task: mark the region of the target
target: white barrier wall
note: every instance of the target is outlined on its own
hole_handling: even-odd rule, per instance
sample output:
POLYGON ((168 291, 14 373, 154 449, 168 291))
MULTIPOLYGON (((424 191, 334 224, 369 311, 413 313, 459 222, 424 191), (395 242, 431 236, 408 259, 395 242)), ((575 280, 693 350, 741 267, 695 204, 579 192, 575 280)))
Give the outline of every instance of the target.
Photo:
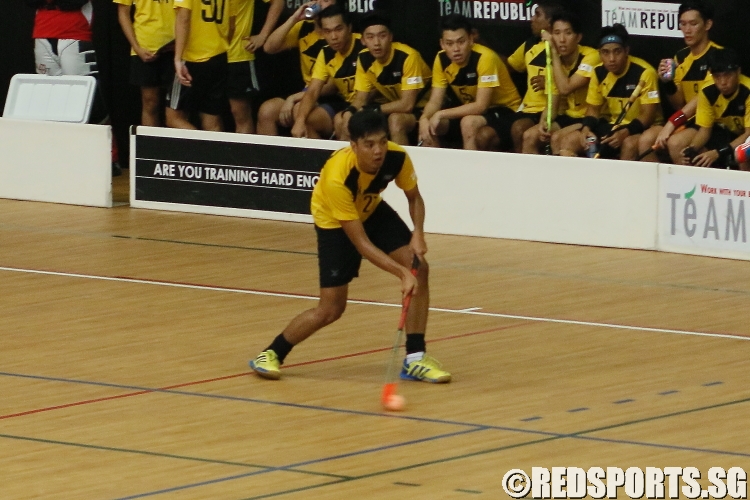
POLYGON ((0 198, 5 198, 104 207, 112 207, 111 152, 111 134, 109 126, 73 124, 55 122, 0 119, 0 198))
MULTIPOLYGON (((417 170, 420 188, 427 207, 426 232, 491 237, 626 248, 655 249, 656 219, 657 168, 655 164, 468 151, 407 147, 417 170)), ((391 185, 384 196, 408 220, 407 204, 391 185)))
MULTIPOLYGON (((409 147, 427 209, 426 232, 624 248, 649 249, 750 260, 746 211, 750 209, 750 173, 634 162, 538 156, 409 147)), ((136 207, 310 222, 309 197, 313 183, 300 184, 300 179, 314 179, 330 151, 346 145, 342 142, 256 136, 139 127, 133 142, 135 152, 131 165, 131 205, 136 207), (203 170, 203 178, 184 176, 183 172, 203 170), (229 177, 244 174, 244 181, 229 177)), ((391 183, 383 197, 409 222, 408 205, 402 192, 391 183)))

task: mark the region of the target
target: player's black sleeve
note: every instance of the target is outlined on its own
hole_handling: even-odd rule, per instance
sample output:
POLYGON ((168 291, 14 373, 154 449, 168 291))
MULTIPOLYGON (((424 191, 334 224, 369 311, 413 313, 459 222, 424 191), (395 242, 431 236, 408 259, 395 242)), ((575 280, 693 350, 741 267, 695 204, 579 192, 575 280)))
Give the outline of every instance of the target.
POLYGON ((75 11, 80 10, 83 6, 87 4, 89 0, 54 0, 54 2, 61 11, 75 11))

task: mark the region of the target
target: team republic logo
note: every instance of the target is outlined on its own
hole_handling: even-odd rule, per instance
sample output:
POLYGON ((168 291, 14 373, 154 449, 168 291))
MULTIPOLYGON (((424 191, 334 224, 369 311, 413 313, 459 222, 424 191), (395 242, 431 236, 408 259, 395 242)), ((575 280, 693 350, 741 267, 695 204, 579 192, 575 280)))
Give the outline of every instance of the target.
POLYGON ((512 21, 529 22, 537 7, 534 0, 518 0, 514 1, 498 0, 438 0, 440 7, 440 12, 441 16, 447 16, 453 14, 460 14, 471 19, 487 21, 512 21))

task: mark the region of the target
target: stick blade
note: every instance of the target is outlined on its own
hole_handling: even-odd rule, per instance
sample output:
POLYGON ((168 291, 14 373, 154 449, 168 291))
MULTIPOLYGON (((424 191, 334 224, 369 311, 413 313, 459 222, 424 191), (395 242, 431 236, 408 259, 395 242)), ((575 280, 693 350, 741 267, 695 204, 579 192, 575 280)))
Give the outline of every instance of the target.
POLYGON ((391 396, 396 394, 397 384, 394 382, 391 382, 384 384, 381 394, 381 402, 384 406, 387 403, 391 396))

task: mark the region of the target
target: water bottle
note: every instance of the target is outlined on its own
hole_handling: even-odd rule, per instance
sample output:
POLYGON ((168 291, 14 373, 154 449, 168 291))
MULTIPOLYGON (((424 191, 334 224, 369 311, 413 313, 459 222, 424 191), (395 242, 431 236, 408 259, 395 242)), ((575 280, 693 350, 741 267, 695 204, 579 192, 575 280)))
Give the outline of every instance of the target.
POLYGON ((586 150, 586 154, 588 158, 594 158, 599 150, 598 143, 598 139, 594 136, 588 136, 586 139, 587 146, 586 150))
POLYGON ((320 5, 316 3, 310 5, 304 9, 304 15, 307 19, 311 19, 315 17, 322 10, 320 5))

